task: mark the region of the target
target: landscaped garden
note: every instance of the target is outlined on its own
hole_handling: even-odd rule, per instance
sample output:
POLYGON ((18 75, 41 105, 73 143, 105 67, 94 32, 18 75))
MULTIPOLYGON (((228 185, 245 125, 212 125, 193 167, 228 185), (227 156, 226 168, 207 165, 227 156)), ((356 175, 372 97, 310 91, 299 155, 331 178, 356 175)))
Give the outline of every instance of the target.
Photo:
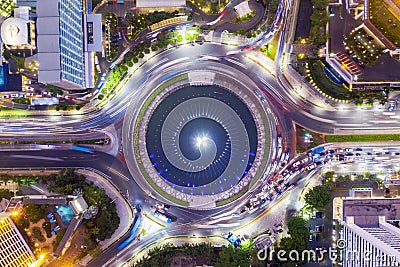
POLYGON ((384 1, 380 0, 369 0, 370 8, 369 6, 370 14, 370 20, 384 35, 398 47, 400 46, 400 21, 392 12, 388 7, 384 1))
POLYGON ((113 44, 113 42, 111 42, 111 37, 116 31, 118 27, 118 19, 116 15, 112 13, 106 13, 105 16, 105 32, 107 41, 106 50, 106 57, 107 61, 111 62, 115 60, 118 56, 118 46, 113 44))
POLYGON ((376 64, 378 60, 382 53, 382 49, 376 43, 373 37, 370 36, 362 29, 356 31, 352 31, 348 36, 344 38, 344 43, 346 50, 353 58, 357 58, 360 64, 364 64, 367 66, 372 66, 376 64))
POLYGON ((119 225, 120 220, 117 212, 115 203, 108 197, 104 189, 95 186, 92 182, 88 183, 85 182, 85 176, 80 174, 75 173, 74 169, 62 169, 52 182, 49 184, 48 189, 54 192, 65 195, 72 195, 77 192, 80 192, 89 206, 101 207, 95 217, 84 221, 85 224, 89 232, 88 234, 94 243, 98 240, 104 240, 111 237, 119 225))
POLYGON ((200 266, 211 265, 216 267, 237 266, 255 266, 262 263, 257 257, 257 249, 255 248, 251 239, 247 239, 240 248, 235 248, 231 245, 227 247, 223 246, 220 248, 216 248, 207 243, 195 244, 185 244, 178 247, 167 244, 161 247, 157 247, 153 249, 148 253, 147 257, 137 262, 135 266, 139 267, 176 266, 172 264, 181 257, 185 257, 187 260, 192 262, 193 266, 202 265, 200 266))
POLYGON ((128 39, 130 40, 134 39, 139 32, 143 30, 147 27, 165 20, 170 19, 182 15, 192 15, 189 13, 181 13, 178 11, 169 12, 161 11, 156 11, 151 13, 141 14, 137 14, 132 11, 128 11, 125 17, 125 19, 128 25, 128 39))
POLYGON ((192 3, 203 11, 204 13, 212 15, 216 15, 220 13, 227 4, 228 4, 229 0, 191 0, 192 3))
POLYGON ((326 142, 379 142, 396 141, 400 141, 400 135, 396 134, 374 134, 372 135, 327 135, 325 136, 326 142))
POLYGON ((296 139, 296 152, 298 153, 302 153, 309 149, 315 147, 324 143, 324 138, 322 134, 313 132, 298 125, 296 125, 296 134, 297 132, 296 139))
POLYGON ((313 12, 310 18, 311 22, 310 39, 313 44, 318 45, 323 45, 326 43, 327 37, 326 28, 326 24, 329 20, 329 16, 327 12, 327 8, 329 1, 327 0, 312 0, 313 8, 313 12))
POLYGON ((314 59, 310 59, 308 65, 310 72, 311 77, 317 88, 319 89, 324 93, 336 99, 349 100, 350 98, 350 92, 345 88, 341 85, 333 82, 326 74, 324 70, 324 63, 320 60, 314 59))
MULTIPOLYGON (((5 181, 16 181, 31 185, 37 182, 48 185, 48 190, 63 195, 82 195, 89 206, 89 210, 91 210, 91 216, 84 216, 83 224, 86 228, 83 232, 85 244, 91 245, 82 253, 81 257, 96 248, 98 242, 110 238, 118 227, 120 220, 117 212, 115 203, 109 198, 104 189, 96 186, 91 182, 86 184, 86 177, 80 174, 75 173, 75 169, 63 169, 57 174, 50 174, 34 176, 15 176, 4 174, 0 175, 0 180, 5 181)), ((50 249, 55 250, 66 230, 67 222, 65 222, 63 217, 56 214, 65 214, 64 210, 68 208, 67 206, 60 212, 61 206, 38 205, 28 204, 12 213, 12 219, 20 229, 26 237, 31 248, 37 252, 49 251, 50 249)), ((7 190, 0 190, 0 200, 2 197, 9 198, 15 195, 7 190)))

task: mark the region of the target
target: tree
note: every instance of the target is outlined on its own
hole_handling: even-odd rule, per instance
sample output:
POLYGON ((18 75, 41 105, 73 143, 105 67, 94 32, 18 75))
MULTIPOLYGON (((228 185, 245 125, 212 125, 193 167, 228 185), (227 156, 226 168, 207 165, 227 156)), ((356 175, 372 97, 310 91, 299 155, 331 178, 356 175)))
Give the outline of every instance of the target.
POLYGON ((138 56, 140 57, 138 58, 143 58, 144 57, 144 53, 142 52, 140 52, 138 56))
POLYGON ((152 45, 151 48, 152 51, 157 51, 158 50, 158 46, 156 45, 152 45))
POLYGON ((324 208, 331 200, 331 195, 326 186, 322 185, 319 185, 308 191, 305 196, 305 200, 306 204, 311 206, 312 208, 317 210, 324 209, 324 208))
POLYGON ((288 232, 291 236, 293 238, 300 241, 304 241, 307 238, 308 234, 308 224, 306 220, 303 217, 299 216, 293 216, 288 222, 288 232))
POLYGON ((9 199, 14 196, 14 193, 12 191, 5 189, 0 189, 0 202, 1 200, 1 199, 6 198, 4 199, 9 199))
POLYGON ((44 205, 36 205, 30 204, 24 206, 24 212, 29 219, 32 223, 36 223, 41 219, 45 217, 45 211, 47 207, 44 205))
POLYGON ((98 95, 98 100, 100 100, 104 99, 104 95, 103 94, 99 94, 101 95, 98 95))
POLYGON ((132 63, 136 63, 134 64, 138 63, 139 59, 137 57, 133 57, 132 61, 134 62, 132 63))

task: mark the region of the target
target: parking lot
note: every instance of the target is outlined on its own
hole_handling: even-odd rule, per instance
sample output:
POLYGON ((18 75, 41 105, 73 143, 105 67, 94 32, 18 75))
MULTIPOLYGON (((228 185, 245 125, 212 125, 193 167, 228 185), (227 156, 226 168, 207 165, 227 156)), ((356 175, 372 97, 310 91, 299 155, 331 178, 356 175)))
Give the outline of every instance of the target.
POLYGON ((310 262, 305 266, 331 266, 331 262, 328 256, 328 253, 323 251, 328 251, 329 247, 331 247, 332 241, 331 234, 332 236, 332 222, 324 217, 324 214, 321 212, 317 212, 309 219, 309 249, 316 251, 316 258, 317 256, 316 262, 310 262))

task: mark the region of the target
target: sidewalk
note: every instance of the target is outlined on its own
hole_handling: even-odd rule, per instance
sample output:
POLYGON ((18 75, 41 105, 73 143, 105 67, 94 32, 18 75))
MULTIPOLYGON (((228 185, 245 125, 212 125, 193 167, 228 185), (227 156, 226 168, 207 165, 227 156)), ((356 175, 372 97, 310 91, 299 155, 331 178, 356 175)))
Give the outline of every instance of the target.
MULTIPOLYGON (((121 238, 129 229, 133 221, 133 213, 132 208, 128 202, 122 197, 121 193, 109 180, 110 177, 104 174, 100 174, 89 169, 78 169, 77 172, 78 173, 85 175, 87 180, 93 182, 97 186, 102 188, 106 190, 107 195, 115 202, 117 208, 117 212, 120 219, 120 224, 118 228, 112 236, 112 237, 99 243, 101 250, 105 249, 121 238)), ((87 264, 92 258, 90 255, 86 255, 76 266, 86 266, 87 264)))

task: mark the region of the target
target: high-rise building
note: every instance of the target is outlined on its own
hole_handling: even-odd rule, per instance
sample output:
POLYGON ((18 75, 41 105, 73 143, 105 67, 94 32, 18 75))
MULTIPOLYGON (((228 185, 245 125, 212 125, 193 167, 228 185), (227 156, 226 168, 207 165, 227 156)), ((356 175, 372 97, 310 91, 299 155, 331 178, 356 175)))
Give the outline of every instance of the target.
POLYGON ((84 14, 82 0, 37 0, 37 38, 39 70, 38 78, 39 82, 44 82, 53 84, 68 89, 83 89, 93 87, 93 51, 101 51, 102 32, 101 29, 101 14, 84 14), (93 37, 87 39, 88 34, 93 37), (97 27, 93 27, 94 23, 97 27))
POLYGON ((27 267, 32 265, 35 261, 34 255, 26 243, 16 227, 10 218, 4 215, 6 213, 2 213, 0 216, 0 267, 27 267))
POLYGON ((400 266, 400 229, 388 222, 400 220, 400 199, 382 199, 378 198, 360 199, 355 199, 349 198, 342 201, 342 223, 343 228, 340 237, 343 241, 342 259, 344 267, 355 267, 400 266))

